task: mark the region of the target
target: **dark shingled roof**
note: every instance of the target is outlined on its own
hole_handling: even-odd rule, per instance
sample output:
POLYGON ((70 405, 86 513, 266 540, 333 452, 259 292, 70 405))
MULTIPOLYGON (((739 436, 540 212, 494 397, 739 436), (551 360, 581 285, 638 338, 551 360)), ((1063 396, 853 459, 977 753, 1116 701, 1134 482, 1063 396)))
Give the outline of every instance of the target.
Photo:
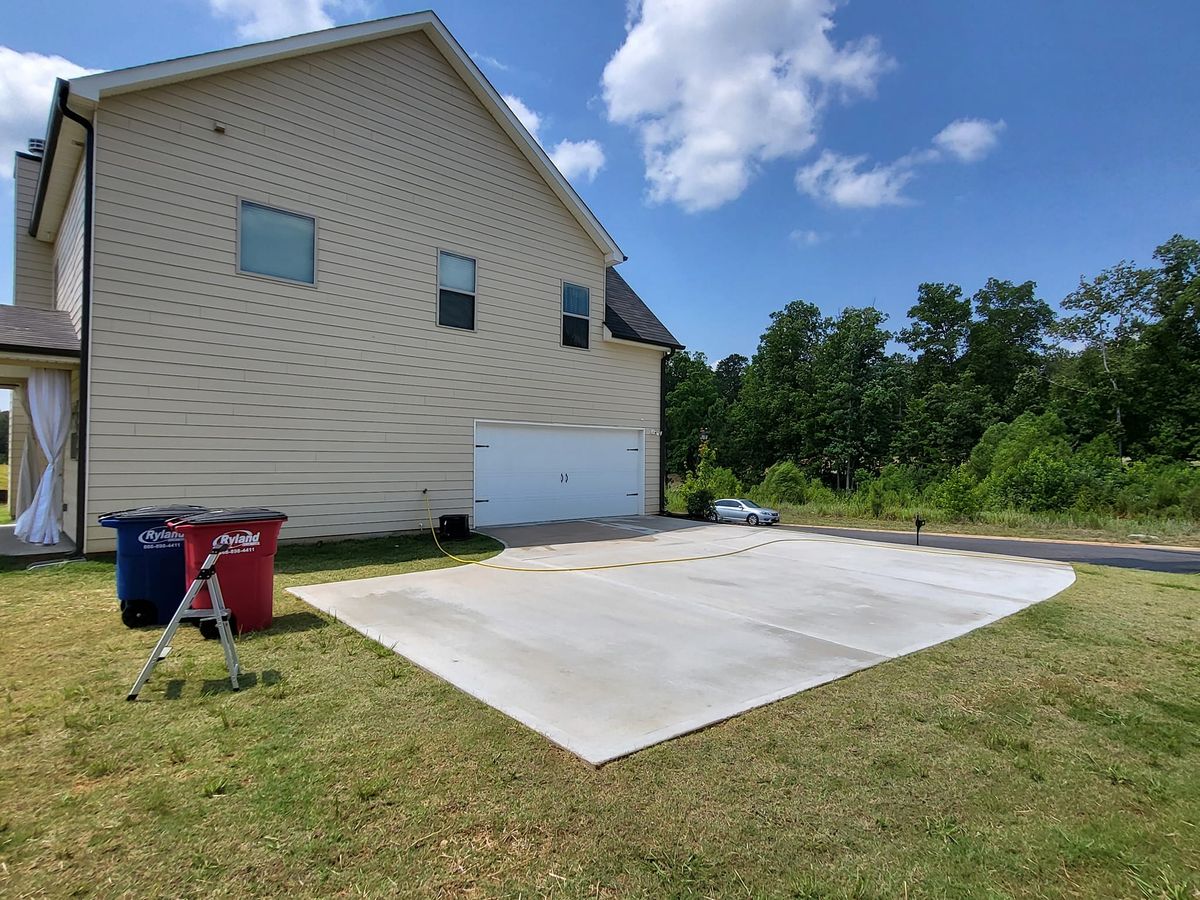
POLYGON ((609 266, 606 273, 606 306, 604 323, 615 338, 656 345, 674 349, 683 349, 683 347, 614 268, 609 266))
POLYGON ((80 343, 68 312, 61 310, 51 310, 2 304, 0 308, 0 351, 16 352, 58 356, 78 356, 80 352, 80 343))

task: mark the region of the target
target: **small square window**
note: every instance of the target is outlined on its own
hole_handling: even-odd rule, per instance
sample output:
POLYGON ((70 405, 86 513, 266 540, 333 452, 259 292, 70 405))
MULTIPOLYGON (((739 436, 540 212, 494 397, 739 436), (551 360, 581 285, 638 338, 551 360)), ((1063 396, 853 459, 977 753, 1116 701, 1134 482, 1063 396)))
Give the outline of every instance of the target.
POLYGON ((471 330, 475 328, 476 279, 476 260, 446 252, 440 252, 438 268, 438 324, 443 326, 471 330))
POLYGON ((315 284, 316 223, 314 218, 269 207, 243 200, 240 205, 238 268, 241 273, 262 275, 307 284, 315 284))
POLYGON ((590 309, 590 293, 588 288, 563 281, 562 288, 562 345, 583 349, 589 349, 590 309))

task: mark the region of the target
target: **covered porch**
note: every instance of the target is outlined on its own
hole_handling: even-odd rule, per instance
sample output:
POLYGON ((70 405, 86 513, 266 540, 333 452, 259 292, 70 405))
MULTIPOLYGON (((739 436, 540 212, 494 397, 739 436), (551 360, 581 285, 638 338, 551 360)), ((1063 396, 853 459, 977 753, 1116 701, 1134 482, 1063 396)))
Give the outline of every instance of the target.
POLYGON ((0 389, 11 391, 11 409, 8 426, 8 480, 1 487, 6 515, 0 522, 0 556, 37 558, 69 554, 75 550, 74 538, 78 477, 78 419, 80 343, 68 312, 0 304, 0 389))
POLYGON ((16 537, 14 523, 4 525, 0 525, 0 558, 14 558, 27 559, 31 562, 44 557, 58 556, 71 553, 75 550, 75 543, 64 533, 57 543, 49 546, 38 544, 29 543, 16 537))

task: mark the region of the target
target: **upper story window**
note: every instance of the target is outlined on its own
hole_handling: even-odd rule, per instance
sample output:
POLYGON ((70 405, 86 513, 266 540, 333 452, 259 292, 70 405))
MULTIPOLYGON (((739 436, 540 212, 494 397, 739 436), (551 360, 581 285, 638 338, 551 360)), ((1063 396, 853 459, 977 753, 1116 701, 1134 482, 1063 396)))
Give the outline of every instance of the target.
POLYGON ((588 288, 563 281, 562 288, 562 345, 585 349, 589 349, 590 307, 590 294, 588 288))
POLYGON ((439 325, 469 330, 475 329, 476 281, 476 261, 471 258, 441 250, 438 261, 438 312, 437 321, 439 325))
POLYGON ((315 218, 241 200, 239 214, 238 272, 259 275, 306 284, 315 284, 316 268, 316 223, 315 218))

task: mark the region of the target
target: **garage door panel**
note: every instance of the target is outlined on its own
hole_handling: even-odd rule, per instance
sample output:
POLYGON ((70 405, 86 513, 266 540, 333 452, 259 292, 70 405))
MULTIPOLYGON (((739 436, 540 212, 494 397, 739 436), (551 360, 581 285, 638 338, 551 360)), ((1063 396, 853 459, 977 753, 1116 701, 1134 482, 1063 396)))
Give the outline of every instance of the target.
POLYGON ((641 430, 633 429, 479 422, 476 427, 475 470, 475 520, 477 525, 501 524, 636 514, 643 512, 641 496, 644 472, 641 430))

